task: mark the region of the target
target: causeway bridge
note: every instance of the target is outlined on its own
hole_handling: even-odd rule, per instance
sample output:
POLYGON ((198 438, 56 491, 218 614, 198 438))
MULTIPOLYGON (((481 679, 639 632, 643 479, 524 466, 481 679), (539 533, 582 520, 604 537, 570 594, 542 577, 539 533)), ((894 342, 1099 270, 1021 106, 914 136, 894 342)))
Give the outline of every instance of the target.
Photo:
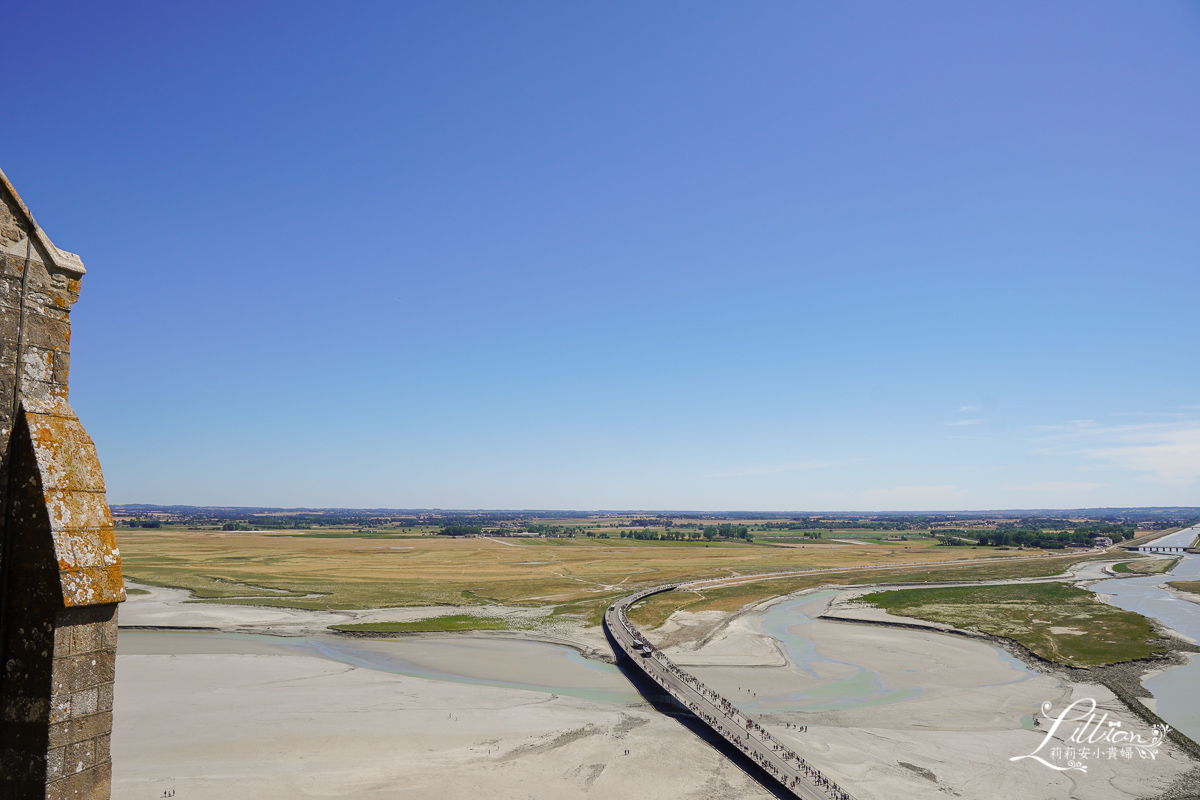
POLYGON ((1125 548, 1131 551, 1145 553, 1195 553, 1200 546, 1200 525, 1194 525, 1188 528, 1161 537, 1157 540, 1138 546, 1125 548))
MULTIPOLYGON (((649 642, 627 618, 626 611, 633 604, 649 596, 677 589, 708 585, 729 586, 741 583, 823 573, 842 573, 886 568, 891 570, 1003 563, 1079 556, 1077 552, 1067 556, 1037 555, 995 558, 971 558, 903 564, 873 564, 844 567, 829 567, 718 577, 646 588, 617 600, 605 612, 604 627, 623 655, 679 705, 719 736, 752 759, 788 793, 804 800, 854 800, 853 796, 811 763, 774 739, 768 731, 726 699, 677 666, 649 642)), ((1188 548, 1148 544, 1138 548, 1146 551, 1186 552, 1188 548)), ((1088 552, 1101 552, 1106 548, 1091 548, 1088 552)), ((1199 524, 1191 531, 1200 532, 1199 524)))
POLYGON ((604 622, 606 630, 628 658, 653 682, 717 734, 748 756, 790 793, 803 800, 855 800, 852 796, 808 761, 774 739, 770 733, 726 699, 677 666, 649 642, 626 617, 626 610, 633 604, 649 596, 675 589, 679 584, 670 584, 641 590, 618 600, 607 609, 604 622))

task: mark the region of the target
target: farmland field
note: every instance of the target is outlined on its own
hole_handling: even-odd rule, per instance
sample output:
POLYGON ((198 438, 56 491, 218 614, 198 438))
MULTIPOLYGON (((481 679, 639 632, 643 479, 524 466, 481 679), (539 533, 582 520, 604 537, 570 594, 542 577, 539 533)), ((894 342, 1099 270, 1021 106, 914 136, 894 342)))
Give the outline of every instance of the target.
POLYGON ((927 580, 932 577, 960 579, 1055 574, 1080 557, 1059 555, 1031 560, 975 565, 897 569, 911 563, 1012 557, 1018 552, 897 542, 878 545, 819 544, 780 546, 726 542, 680 542, 582 538, 461 538, 324 532, 320 534, 268 532, 172 530, 118 530, 125 574, 133 582, 190 589, 197 598, 212 602, 269 605, 316 609, 358 609, 401 606, 502 604, 557 607, 555 612, 594 620, 611 600, 640 586, 702 578, 748 576, 785 570, 877 566, 875 570, 766 581, 696 594, 676 593, 658 603, 696 610, 728 606, 822 582, 860 583, 881 580, 927 580))

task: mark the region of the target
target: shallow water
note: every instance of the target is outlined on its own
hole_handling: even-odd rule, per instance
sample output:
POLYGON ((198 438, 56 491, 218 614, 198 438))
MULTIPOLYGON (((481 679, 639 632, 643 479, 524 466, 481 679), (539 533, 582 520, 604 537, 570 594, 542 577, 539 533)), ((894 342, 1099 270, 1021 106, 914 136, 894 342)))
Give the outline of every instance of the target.
POLYGON ((633 704, 643 700, 615 665, 587 658, 571 648, 548 643, 510 639, 417 638, 392 640, 346 639, 335 637, 287 637, 194 631, 122 631, 119 640, 118 655, 159 654, 222 654, 304 655, 323 658, 357 667, 433 680, 534 691, 617 704, 633 704))
MULTIPOLYGON (((1200 580, 1200 556, 1186 555, 1169 574, 1110 580, 1091 585, 1090 590, 1110 597, 1110 602, 1118 607, 1153 618, 1200 643, 1200 605, 1177 598, 1157 586, 1172 580, 1200 580)), ((1149 678, 1142 683, 1156 698, 1156 712, 1167 722, 1196 741, 1200 741, 1200 692, 1195 691, 1200 682, 1200 657, 1193 657, 1187 666, 1177 667, 1149 678)), ((1189 546, 1196 536, 1199 529, 1192 528, 1161 539, 1158 543, 1167 546, 1189 546)))
MULTIPOLYGON (((739 699, 738 705, 746 710, 762 712, 817 711, 845 710, 891 704, 913 699, 924 691, 921 687, 888 687, 879 673, 864 665, 831 659, 822 655, 812 641, 797 633, 797 628, 814 620, 805 611, 820 612, 826 600, 844 590, 837 589, 814 593, 771 607, 762 618, 762 630, 781 643, 795 666, 810 678, 822 681, 815 687, 775 696, 760 696, 750 703, 739 699), (820 665, 836 665, 853 671, 841 678, 820 679, 820 665)), ((997 648, 992 648, 999 659, 1012 669, 1012 679, 995 685, 1005 685, 1029 679, 1035 675, 1017 659, 997 648)))

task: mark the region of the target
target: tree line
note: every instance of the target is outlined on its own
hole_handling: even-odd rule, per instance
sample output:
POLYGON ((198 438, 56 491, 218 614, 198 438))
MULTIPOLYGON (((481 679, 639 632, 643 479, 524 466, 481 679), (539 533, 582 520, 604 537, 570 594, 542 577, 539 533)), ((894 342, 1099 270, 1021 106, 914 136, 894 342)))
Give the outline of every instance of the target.
POLYGON ((941 544, 949 546, 960 546, 974 544, 982 546, 1030 547, 1044 549, 1062 549, 1072 544, 1091 545, 1097 536, 1106 536, 1117 542, 1134 538, 1134 529, 1111 525, 1096 525, 1068 531, 1045 531, 1038 528, 1004 529, 985 531, 946 529, 938 532, 938 538, 941 544))

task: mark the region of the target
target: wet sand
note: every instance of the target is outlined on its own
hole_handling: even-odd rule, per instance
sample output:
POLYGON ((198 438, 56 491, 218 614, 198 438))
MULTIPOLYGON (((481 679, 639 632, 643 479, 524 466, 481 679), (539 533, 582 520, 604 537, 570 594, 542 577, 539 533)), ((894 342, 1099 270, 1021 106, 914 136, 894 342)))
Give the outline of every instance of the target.
MULTIPOLYGON (((1056 772, 1029 759, 1013 762, 1009 758, 1032 752, 1046 735, 1031 724, 1044 701, 1059 710, 1078 698, 1092 698, 1128 729, 1146 729, 1104 686, 1069 681, 1029 670, 1002 651, 983 642, 937 632, 869 626, 817 619, 835 592, 825 592, 804 603, 793 598, 768 602, 755 613, 737 616, 706 642, 666 649, 672 660, 767 723, 773 735, 788 741, 797 752, 815 762, 859 798, 942 798, 949 796, 1002 800, 1015 797, 1102 800, 1149 797, 1164 792, 1196 763, 1168 742, 1154 759, 1089 758, 1086 772, 1056 772), (787 646, 764 632, 764 622, 782 605, 795 605, 797 623, 785 628, 806 641, 787 646), (798 734, 786 724, 809 725, 808 733, 798 734)), ((1075 728, 1064 727, 1060 740, 1075 728)))
POLYGON ((178 798, 286 800, 309 797, 430 799, 473 796, 491 798, 628 798, 632 786, 645 797, 767 797, 757 785, 680 725, 645 706, 629 706, 528 691, 428 680, 355 667, 312 656, 273 654, 210 654, 193 652, 176 655, 119 655, 112 753, 115 800, 150 800, 174 789, 178 798))
MULTIPOLYGON (((153 800, 174 789, 176 798, 286 800, 309 797, 429 799, 468 796, 492 798, 628 798, 631 791, 654 798, 768 798, 768 794, 725 758, 673 720, 651 709, 612 665, 580 656, 606 644, 602 632, 561 626, 532 640, 532 634, 424 635, 385 640, 329 636, 326 626, 343 622, 415 619, 465 611, 453 608, 326 612, 186 602, 188 592, 147 587, 149 595, 133 595, 121 608, 112 750, 114 800, 153 800), (131 630, 129 626, 211 628, 206 631, 131 630)), ((494 617, 506 609, 491 606, 481 612, 494 617)))
MULTIPOLYGON (((169 788, 187 798, 441 798, 472 793, 491 798, 766 798, 769 794, 682 726, 645 705, 577 695, 627 686, 622 678, 563 656, 562 649, 483 634, 384 641, 315 638, 331 615, 271 608, 188 604, 160 589, 150 596, 134 596, 121 610, 122 624, 186 625, 200 622, 229 631, 292 633, 294 637, 121 631, 113 744, 115 799, 160 798, 169 788), (353 652, 304 651, 306 641, 338 641, 353 652)), ((811 643, 811 653, 767 635, 772 609, 798 600, 769 601, 751 614, 676 615, 659 636, 693 627, 701 633, 667 650, 678 663, 770 725, 771 730, 864 800, 967 798, 1119 800, 1157 795, 1195 764, 1168 744, 1154 760, 1091 760, 1087 773, 1059 773, 1033 762, 1008 760, 1033 751, 1044 735, 1032 729, 1032 716, 1046 700, 1060 708, 1074 698, 1093 697, 1131 730, 1145 728, 1106 689, 1029 671, 984 642, 928 631, 882 628, 816 619, 826 599, 810 599, 797 608, 809 618, 784 628, 811 643), (785 723, 810 726, 800 735, 785 723)), ((551 636, 585 651, 603 641, 598 630, 574 626, 551 636)))
POLYGON ((209 655, 301 656, 318 658, 353 667, 434 680, 556 693, 626 705, 641 703, 641 698, 614 664, 585 658, 577 650, 553 643, 456 634, 410 636, 394 639, 363 639, 331 636, 291 637, 202 631, 193 632, 122 630, 118 655, 125 657, 156 655, 184 656, 209 655))

